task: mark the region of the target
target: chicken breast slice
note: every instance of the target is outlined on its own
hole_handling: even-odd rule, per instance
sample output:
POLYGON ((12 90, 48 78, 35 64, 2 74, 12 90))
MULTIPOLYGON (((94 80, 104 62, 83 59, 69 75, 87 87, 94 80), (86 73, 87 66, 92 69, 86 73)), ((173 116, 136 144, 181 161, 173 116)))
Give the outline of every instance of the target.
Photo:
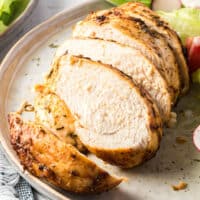
POLYGON ((64 101, 60 99, 57 95, 46 88, 42 86, 39 85, 35 87, 37 94, 34 104, 35 117, 35 121, 40 124, 44 125, 44 126, 49 128, 53 134, 54 133, 57 136, 63 141, 67 144, 70 144, 77 148, 80 152, 85 153, 87 153, 87 150, 82 143, 78 137, 74 132, 74 124, 75 120, 67 106, 64 101))
POLYGON ((47 80, 47 85, 62 99, 66 102, 73 115, 76 116, 76 133, 88 150, 95 154, 100 158, 108 162, 125 168, 129 168, 138 165, 152 157, 156 152, 159 146, 162 133, 162 125, 159 113, 156 105, 151 102, 151 100, 135 86, 132 80, 119 71, 107 65, 104 65, 87 59, 66 55, 59 58, 56 63, 47 80))
POLYGON ((74 29, 73 33, 73 37, 78 38, 96 38, 110 41, 114 41, 124 45, 129 46, 138 50, 156 66, 167 82, 171 96, 172 102, 175 103, 180 92, 180 78, 178 66, 174 55, 172 51, 168 45, 166 41, 160 34, 153 30, 149 28, 142 21, 132 17, 128 17, 122 13, 116 12, 112 12, 112 10, 104 10, 102 11, 95 12, 89 15, 82 21, 77 24, 74 29))
POLYGON ((53 134, 48 130, 41 125, 30 122, 24 122, 19 114, 13 113, 9 113, 8 119, 10 127, 10 131, 11 143, 14 149, 18 155, 22 165, 30 172, 34 175, 43 179, 54 185, 71 192, 78 193, 97 193, 109 190, 121 183, 122 179, 113 177, 108 173, 99 167, 85 156, 78 152, 75 147, 60 140, 53 134))
POLYGON ((168 121, 170 117, 171 107, 172 102, 171 101, 170 94, 168 91, 168 87, 166 82, 159 71, 146 57, 141 54, 139 50, 118 44, 118 43, 96 39, 70 39, 65 42, 58 50, 56 54, 56 59, 66 54, 66 53, 77 56, 82 56, 86 58, 90 58, 91 60, 98 61, 102 63, 110 65, 118 69, 131 77, 137 85, 143 88, 147 92, 148 92, 156 104, 157 104, 164 122, 168 121))
POLYGON ((181 76, 181 89, 182 87, 181 93, 183 94, 187 92, 189 88, 189 76, 187 63, 185 58, 184 55, 182 44, 180 39, 176 32, 172 29, 168 23, 161 19, 159 15, 158 14, 142 4, 137 2, 129 2, 121 6, 113 9, 115 11, 121 12, 131 17, 134 17, 144 21, 146 25, 164 36, 168 42, 168 43, 173 50, 175 54, 178 63, 179 69, 181 76))

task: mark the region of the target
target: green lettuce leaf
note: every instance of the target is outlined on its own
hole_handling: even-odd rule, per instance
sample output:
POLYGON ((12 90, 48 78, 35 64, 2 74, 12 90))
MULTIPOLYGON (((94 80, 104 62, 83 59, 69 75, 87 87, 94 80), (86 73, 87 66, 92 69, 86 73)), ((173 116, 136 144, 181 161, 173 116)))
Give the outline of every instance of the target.
POLYGON ((4 25, 2 21, 0 21, 0 33, 5 31, 7 28, 8 27, 4 25))
POLYGON ((0 32, 2 32, 6 30, 7 26, 11 24, 25 9, 27 6, 29 2, 29 0, 0 0, 0 32))
POLYGON ((200 9, 188 8, 182 8, 172 12, 168 12, 158 11, 158 14, 169 23, 174 30, 178 33, 183 43, 184 44, 185 44, 186 38, 190 37, 199 36, 200 34, 200 9))
POLYGON ((199 69, 193 73, 192 76, 192 81, 195 83, 200 83, 200 69, 199 69))
POLYGON ((117 6, 123 4, 123 3, 132 2, 139 2, 144 4, 149 7, 151 7, 152 0, 106 0, 112 4, 117 6))

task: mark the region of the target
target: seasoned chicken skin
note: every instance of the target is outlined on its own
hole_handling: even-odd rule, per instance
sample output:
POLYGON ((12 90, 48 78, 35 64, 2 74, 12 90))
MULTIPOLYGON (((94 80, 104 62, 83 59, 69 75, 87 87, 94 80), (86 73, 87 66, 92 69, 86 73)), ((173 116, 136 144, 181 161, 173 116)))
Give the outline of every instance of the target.
POLYGON ((181 86, 182 90, 181 93, 183 94, 187 92, 189 88, 189 77, 188 68, 186 60, 184 56, 183 49, 180 38, 179 37, 176 32, 172 29, 168 23, 160 18, 158 14, 142 4, 143 3, 133 2, 129 2, 127 3, 113 9, 116 11, 121 12, 126 15, 130 17, 134 17, 144 21, 147 26, 161 34, 166 40, 173 51, 176 57, 178 64, 181 77, 181 86))
POLYGON ((115 178, 99 167, 91 161, 85 156, 78 152, 75 147, 60 140, 53 134, 50 131, 38 124, 33 123, 29 122, 24 122, 20 116, 15 113, 11 113, 8 117, 10 127, 10 131, 11 143, 15 151, 16 151, 23 166, 34 175, 38 177, 42 178, 52 184, 68 191, 78 193, 97 193, 105 191, 110 189, 116 186, 121 183, 122 179, 115 178))
POLYGON ((66 142, 66 144, 70 144, 77 148, 77 149, 83 153, 87 153, 87 150, 82 143, 76 134, 75 135, 74 124, 75 120, 67 106, 65 102, 58 97, 57 95, 46 88, 43 86, 39 85, 35 87, 35 89, 38 93, 38 94, 35 99, 34 107, 35 113, 35 118, 36 122, 43 125, 48 128, 56 135, 62 140, 66 142))

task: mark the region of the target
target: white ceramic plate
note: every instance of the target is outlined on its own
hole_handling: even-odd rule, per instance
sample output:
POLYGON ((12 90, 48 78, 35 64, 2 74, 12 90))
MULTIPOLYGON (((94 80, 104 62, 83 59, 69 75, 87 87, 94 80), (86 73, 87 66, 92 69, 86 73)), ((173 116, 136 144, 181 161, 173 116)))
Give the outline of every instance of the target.
POLYGON ((24 100, 33 101, 34 94, 31 90, 36 83, 41 83, 43 79, 42 75, 48 72, 56 48, 51 48, 63 43, 63 41, 70 37, 72 28, 75 22, 79 20, 89 12, 93 10, 108 8, 110 5, 101 0, 95 1, 90 1, 72 9, 62 12, 34 29, 23 37, 10 51, 2 63, 0 70, 0 136, 1 142, 9 160, 26 180, 36 189, 53 200, 60 199, 74 199, 78 200, 83 199, 88 199, 97 200, 101 199, 108 200, 157 200, 155 199, 164 200, 191 200, 199 199, 200 195, 200 155, 194 147, 192 140, 192 131, 200 122, 200 88, 197 84, 192 86, 189 94, 180 100, 178 106, 174 109, 178 114, 178 123, 176 127, 172 129, 166 129, 161 145, 160 149, 155 158, 141 166, 130 170, 121 170, 106 164, 98 160, 106 169, 120 176, 127 177, 128 180, 112 191, 100 195, 81 197, 83 196, 71 195, 66 192, 53 187, 34 177, 24 170, 10 144, 7 120, 7 114, 11 111, 16 111, 24 100), (184 190, 176 192, 172 190, 171 185, 179 183, 180 180, 188 183, 188 188, 184 190), (184 136, 188 141, 183 144, 177 144, 175 138, 179 136, 184 136))

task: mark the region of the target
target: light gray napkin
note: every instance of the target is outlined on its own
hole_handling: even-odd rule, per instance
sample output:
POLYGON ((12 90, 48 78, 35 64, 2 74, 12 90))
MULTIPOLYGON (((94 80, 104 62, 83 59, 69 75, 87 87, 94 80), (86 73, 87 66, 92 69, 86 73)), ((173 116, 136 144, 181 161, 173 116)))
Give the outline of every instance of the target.
POLYGON ((19 175, 16 171, 10 164, 7 160, 3 153, 2 148, 0 145, 0 200, 34 200, 33 192, 31 186, 22 178, 19 175))

